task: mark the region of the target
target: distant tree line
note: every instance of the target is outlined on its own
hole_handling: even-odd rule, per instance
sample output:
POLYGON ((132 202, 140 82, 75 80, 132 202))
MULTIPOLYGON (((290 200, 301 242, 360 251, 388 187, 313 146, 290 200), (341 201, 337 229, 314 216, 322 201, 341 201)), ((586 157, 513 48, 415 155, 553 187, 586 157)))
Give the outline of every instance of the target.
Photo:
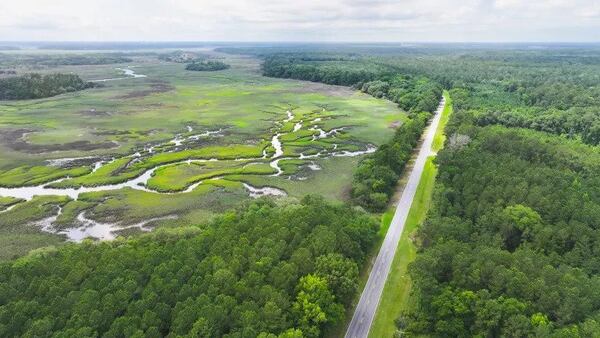
POLYGON ((43 67, 85 65, 94 65, 111 64, 132 62, 132 59, 123 55, 117 53, 111 54, 83 54, 55 55, 16 54, 8 54, 0 54, 0 65, 15 67, 31 66, 35 67, 45 66, 43 67))
POLYGON ((206 61, 200 61, 194 62, 187 64, 185 68, 186 70, 195 71, 215 71, 224 70, 230 68, 230 65, 227 64, 220 61, 217 61, 210 60, 206 61))
POLYGON ((369 65, 364 63, 332 62, 309 62, 304 60, 319 60, 319 57, 309 55, 287 56, 289 55, 274 54, 266 57, 263 63, 263 74, 266 76, 275 77, 288 78, 339 85, 351 86, 361 82, 366 82, 373 81, 381 77, 388 67, 369 67, 369 65))
POLYGON ((425 77, 416 77, 404 75, 385 76, 382 80, 378 80, 367 82, 361 82, 355 85, 359 89, 364 92, 379 98, 385 98, 397 103, 400 107, 406 111, 415 113, 422 112, 433 112, 437 107, 442 94, 443 88, 440 84, 425 77))
POLYGON ((12 262, 0 264, 0 336, 5 337, 165 337, 279 337, 294 338, 323 336, 327 330, 344 318, 345 312, 357 291, 359 269, 376 238, 378 222, 369 215, 348 206, 330 204, 320 197, 307 196, 299 204, 279 205, 266 201, 258 201, 236 211, 228 212, 206 225, 168 230, 158 230, 154 233, 125 240, 97 243, 70 244, 59 248, 42 250, 12 262))
POLYGON ((298 79, 337 85, 352 86, 364 92, 379 98, 386 98, 398 104, 404 110, 416 113, 433 111, 438 105, 443 88, 440 84, 425 77, 401 74, 392 67, 372 62, 351 59, 347 61, 343 58, 330 56, 308 55, 293 56, 276 54, 266 57, 263 66, 263 74, 267 76, 298 79))
POLYGON ((44 98, 94 87, 94 83, 83 81, 78 75, 72 74, 64 74, 60 73, 43 75, 36 73, 32 73, 19 76, 0 78, 0 100, 16 100, 44 98))

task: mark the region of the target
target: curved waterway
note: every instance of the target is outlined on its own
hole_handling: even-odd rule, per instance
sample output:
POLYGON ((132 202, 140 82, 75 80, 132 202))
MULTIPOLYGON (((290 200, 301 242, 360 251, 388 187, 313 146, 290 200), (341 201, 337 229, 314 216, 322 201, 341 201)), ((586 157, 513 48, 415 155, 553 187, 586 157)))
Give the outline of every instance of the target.
POLYGON ((117 70, 123 72, 124 77, 112 78, 100 79, 94 80, 90 80, 90 82, 103 82, 119 80, 135 78, 143 78, 147 77, 147 75, 139 74, 135 73, 135 71, 129 67, 125 67, 127 68, 114 68, 117 70))

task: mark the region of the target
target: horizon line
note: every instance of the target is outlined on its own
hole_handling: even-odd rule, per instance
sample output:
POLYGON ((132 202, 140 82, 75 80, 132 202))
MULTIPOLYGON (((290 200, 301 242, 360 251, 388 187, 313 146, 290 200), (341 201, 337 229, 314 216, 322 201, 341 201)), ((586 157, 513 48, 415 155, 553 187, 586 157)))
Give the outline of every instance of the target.
POLYGON ((535 44, 600 44, 600 40, 594 41, 585 40, 577 41, 563 41, 559 40, 551 41, 544 41, 540 40, 522 41, 465 41, 456 40, 450 41, 436 41, 432 40, 414 41, 407 40, 405 41, 366 41, 362 40, 352 41, 304 40, 213 40, 0 40, 0 43, 279 43, 295 43, 318 44, 349 44, 353 43, 358 44, 535 44))

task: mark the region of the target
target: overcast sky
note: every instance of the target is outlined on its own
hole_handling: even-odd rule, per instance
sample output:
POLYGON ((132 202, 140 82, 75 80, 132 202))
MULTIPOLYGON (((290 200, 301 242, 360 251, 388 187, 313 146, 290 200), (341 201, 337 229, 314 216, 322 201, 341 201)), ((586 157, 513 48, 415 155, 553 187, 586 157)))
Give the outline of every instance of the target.
POLYGON ((492 42, 505 41, 600 41, 600 0, 0 0, 0 40, 15 41, 33 40, 86 41, 373 41, 488 41, 492 42))

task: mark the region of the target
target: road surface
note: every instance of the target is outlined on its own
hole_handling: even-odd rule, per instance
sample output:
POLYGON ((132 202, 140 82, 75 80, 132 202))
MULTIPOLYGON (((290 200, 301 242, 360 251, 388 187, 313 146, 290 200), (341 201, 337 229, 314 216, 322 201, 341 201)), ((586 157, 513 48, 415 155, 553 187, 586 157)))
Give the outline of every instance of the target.
POLYGON ((395 213, 379 252, 359 301, 345 335, 346 338, 366 338, 368 334, 378 306, 379 302, 405 223, 422 174, 427 159, 432 153, 432 143, 446 102, 443 97, 439 106, 434 115, 429 126, 425 130, 424 138, 414 165, 402 194, 395 213))

